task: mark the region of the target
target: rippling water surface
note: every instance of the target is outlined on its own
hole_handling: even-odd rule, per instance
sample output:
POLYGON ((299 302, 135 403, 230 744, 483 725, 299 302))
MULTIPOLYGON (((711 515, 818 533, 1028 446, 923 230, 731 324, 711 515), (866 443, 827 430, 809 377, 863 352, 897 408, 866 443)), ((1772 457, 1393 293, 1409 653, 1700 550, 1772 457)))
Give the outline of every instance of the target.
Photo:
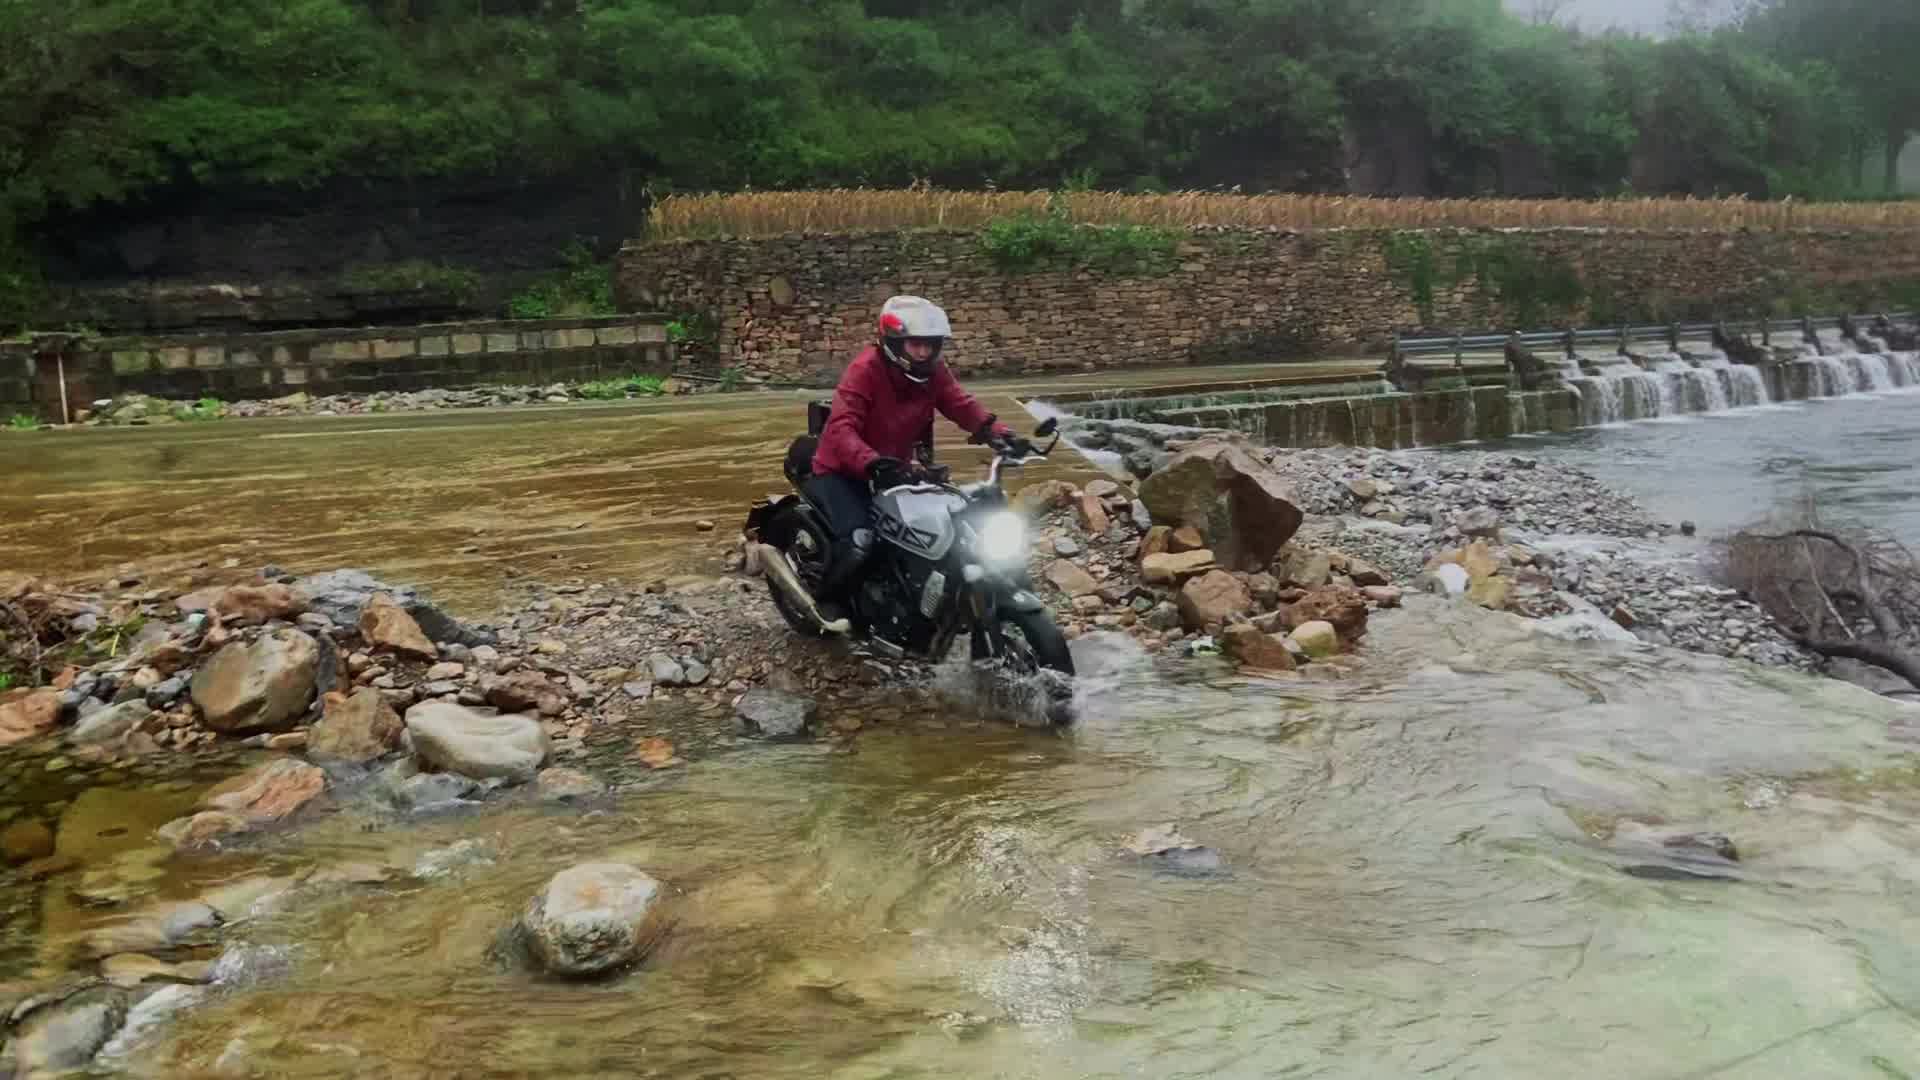
POLYGON ((981 721, 965 699, 919 721, 863 735, 850 754, 813 746, 745 749, 652 778, 599 813, 511 806, 404 830, 352 809, 284 841, 292 862, 370 859, 411 866, 425 851, 477 836, 491 861, 432 879, 263 917, 234 936, 292 950, 290 972, 192 1009, 125 1069, 159 1077, 223 1067, 241 1074, 1118 1077, 1326 1075, 1893 1076, 1920 1073, 1920 832, 1913 712, 1850 687, 1651 648, 1548 640, 1514 618, 1432 604, 1378 619, 1367 661, 1339 679, 1273 681, 1242 678, 1211 661, 1152 663, 1118 640, 1081 639, 1084 723, 1066 738, 981 721), (673 938, 642 970, 602 985, 557 984, 488 960, 489 945, 546 876, 570 863, 603 857, 637 862, 684 890, 673 938), (1122 852, 1129 833, 1168 820, 1224 856, 1225 872, 1189 877, 1122 852), (1737 866, 1706 866, 1648 840, 1653 827, 1724 832, 1741 851, 1737 866))

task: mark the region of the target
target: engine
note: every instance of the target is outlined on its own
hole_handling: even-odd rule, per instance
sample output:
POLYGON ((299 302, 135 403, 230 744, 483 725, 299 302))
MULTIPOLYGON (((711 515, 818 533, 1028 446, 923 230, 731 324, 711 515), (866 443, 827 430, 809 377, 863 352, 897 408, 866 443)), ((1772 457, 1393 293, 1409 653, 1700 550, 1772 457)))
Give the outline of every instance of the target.
POLYGON ((930 649, 940 630, 939 616, 953 585, 933 562, 888 551, 875 559, 859 594, 860 614, 867 623, 871 636, 911 652, 923 654, 930 649))

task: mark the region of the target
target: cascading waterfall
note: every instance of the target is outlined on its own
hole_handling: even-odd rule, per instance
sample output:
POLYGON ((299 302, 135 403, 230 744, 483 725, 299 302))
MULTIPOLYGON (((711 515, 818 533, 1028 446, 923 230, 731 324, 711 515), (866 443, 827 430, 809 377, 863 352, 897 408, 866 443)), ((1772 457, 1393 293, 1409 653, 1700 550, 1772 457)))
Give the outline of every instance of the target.
POLYGON ((1842 359, 1834 356, 1813 355, 1806 358, 1813 364, 1816 381, 1814 396, 1829 397, 1845 395, 1854 391, 1855 385, 1853 369, 1842 359))
POLYGON ((1887 352, 1882 354, 1888 362, 1889 370, 1896 386, 1907 387, 1920 385, 1920 353, 1911 353, 1887 352))
POLYGON ((1725 404, 1720 408, 1737 408, 1769 404, 1770 396, 1765 379, 1759 369, 1749 365, 1735 364, 1723 353, 1716 352, 1699 358, 1703 372, 1714 377, 1724 388, 1725 404))
POLYGON ((1865 392, 1878 391, 1892 389, 1896 385, 1886 359, 1879 354, 1857 353, 1843 354, 1842 358, 1854 375, 1854 389, 1865 392))

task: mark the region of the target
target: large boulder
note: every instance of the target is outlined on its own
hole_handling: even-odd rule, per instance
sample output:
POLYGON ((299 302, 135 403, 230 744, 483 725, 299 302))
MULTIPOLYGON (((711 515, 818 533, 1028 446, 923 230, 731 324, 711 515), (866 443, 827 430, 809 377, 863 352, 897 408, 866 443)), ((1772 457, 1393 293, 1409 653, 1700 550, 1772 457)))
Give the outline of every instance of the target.
POLYGON ((533 781, 549 752, 549 738, 539 722, 524 715, 486 715, 449 702, 425 702, 408 709, 405 721, 416 755, 425 766, 481 780, 500 778, 515 782, 533 781))
POLYGON ((19 689, 0 694, 0 747, 6 747, 44 735, 58 726, 61 711, 59 691, 50 689, 19 689))
POLYGON ((425 659, 436 659, 439 650, 426 635, 412 616, 385 594, 377 594, 364 605, 359 618, 358 627, 362 636, 371 647, 389 649, 397 653, 425 659))
POLYGON ((1191 630, 1199 630, 1209 625, 1227 624, 1246 614, 1253 607, 1251 595, 1240 580, 1227 571, 1213 570, 1186 582, 1176 600, 1184 625, 1191 630))
POLYGON ((773 688, 755 688, 744 694, 736 706, 736 713, 744 729, 751 734, 766 738, 789 739, 802 737, 817 715, 817 705, 810 699, 773 688))
POLYGON ((201 810, 237 814, 255 825, 282 820, 319 796, 326 789, 326 773, 319 767, 290 758, 278 758, 249 772, 225 781, 209 791, 201 803, 201 810))
POLYGON ((1296 644, 1311 657, 1320 658, 1331 656, 1339 651, 1341 643, 1338 633, 1331 623, 1321 620, 1314 620, 1302 624, 1295 628, 1291 635, 1296 644))
POLYGON ((1180 452, 1140 485, 1140 497, 1157 524, 1194 526, 1226 567, 1263 570, 1302 524, 1303 515, 1290 488, 1277 473, 1235 444, 1207 439, 1180 452))
POLYGON ((200 708, 208 728, 227 733, 284 730, 305 712, 314 692, 320 647, 310 635, 294 629, 280 629, 263 636, 249 646, 236 642, 224 646, 195 676, 191 685, 191 700, 200 708))
POLYGON ((362 763, 381 757, 399 746, 404 726, 398 714, 386 701, 380 691, 372 687, 364 687, 335 705, 309 730, 307 751, 314 756, 362 763))
POLYGON ((598 975, 641 959, 667 929, 664 886, 657 880, 635 867, 617 863, 588 863, 557 873, 529 904, 520 922, 532 953, 549 973, 574 977, 598 975))

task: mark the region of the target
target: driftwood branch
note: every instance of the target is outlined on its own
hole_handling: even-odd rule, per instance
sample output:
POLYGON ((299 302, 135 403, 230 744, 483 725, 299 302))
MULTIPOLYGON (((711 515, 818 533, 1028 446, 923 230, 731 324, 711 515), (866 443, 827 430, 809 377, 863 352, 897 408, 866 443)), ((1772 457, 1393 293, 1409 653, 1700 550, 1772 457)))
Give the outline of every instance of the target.
POLYGON ((1807 649, 1829 657, 1851 659, 1879 667, 1920 687, 1920 564, 1912 552, 1893 539, 1865 530, 1838 530, 1821 526, 1810 508, 1802 513, 1804 525, 1772 531, 1746 530, 1722 543, 1721 577, 1767 611, 1788 636, 1807 649))

